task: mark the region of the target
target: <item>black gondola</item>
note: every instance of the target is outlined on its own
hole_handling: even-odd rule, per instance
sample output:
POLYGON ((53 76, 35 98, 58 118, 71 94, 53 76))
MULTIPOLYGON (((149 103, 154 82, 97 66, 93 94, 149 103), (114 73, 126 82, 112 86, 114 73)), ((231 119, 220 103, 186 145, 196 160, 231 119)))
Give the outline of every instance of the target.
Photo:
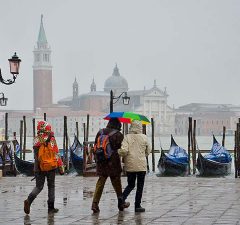
POLYGON ((161 151, 161 155, 158 163, 159 175, 166 176, 186 176, 188 173, 188 155, 186 151, 182 148, 178 146, 172 136, 171 134, 171 143, 170 148, 168 153, 163 153, 165 152, 161 151))
POLYGON ((204 156, 199 152, 198 151, 197 166, 196 164, 200 176, 223 176, 227 175, 231 173, 231 168, 232 158, 230 154, 227 150, 227 149, 220 145, 216 139, 214 135, 213 136, 213 144, 209 154, 207 154, 204 156))
POLYGON ((28 161, 23 160, 19 158, 16 154, 15 152, 14 154, 15 166, 17 171, 21 174, 23 174, 27 176, 34 176, 34 162, 28 161))
POLYGON ((83 175, 83 146, 79 141, 77 137, 75 135, 74 140, 74 141, 71 147, 70 146, 70 151, 71 161, 74 168, 79 175, 83 175))

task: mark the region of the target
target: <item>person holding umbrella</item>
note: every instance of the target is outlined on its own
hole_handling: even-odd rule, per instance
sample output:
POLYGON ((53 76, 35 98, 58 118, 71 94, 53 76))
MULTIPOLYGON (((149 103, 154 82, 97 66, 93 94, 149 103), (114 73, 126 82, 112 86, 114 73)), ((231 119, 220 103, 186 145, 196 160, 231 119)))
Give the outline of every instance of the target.
POLYGON ((123 157, 125 168, 127 175, 127 180, 128 184, 123 192, 123 201, 125 201, 132 190, 134 189, 136 180, 137 178, 137 188, 135 198, 135 212, 145 212, 145 208, 141 207, 141 203, 142 195, 147 167, 146 157, 151 153, 151 147, 145 134, 142 134, 142 125, 141 121, 133 120, 129 129, 129 134, 125 135, 121 147, 118 151, 119 155, 123 157))
POLYGON ((122 171, 120 158, 118 154, 118 150, 121 146, 121 143, 123 139, 123 134, 120 132, 121 128, 121 124, 117 118, 111 118, 107 124, 106 128, 100 130, 97 134, 95 140, 95 145, 97 145, 98 140, 101 135, 108 135, 112 153, 111 157, 105 161, 96 160, 97 170, 97 174, 99 177, 96 186, 93 198, 92 205, 91 210, 92 208, 93 213, 99 213, 100 211, 99 207, 99 203, 107 178, 109 177, 116 193, 118 200, 118 207, 119 211, 123 211, 124 209, 129 207, 130 203, 126 202, 122 200, 122 194, 121 173, 122 171))

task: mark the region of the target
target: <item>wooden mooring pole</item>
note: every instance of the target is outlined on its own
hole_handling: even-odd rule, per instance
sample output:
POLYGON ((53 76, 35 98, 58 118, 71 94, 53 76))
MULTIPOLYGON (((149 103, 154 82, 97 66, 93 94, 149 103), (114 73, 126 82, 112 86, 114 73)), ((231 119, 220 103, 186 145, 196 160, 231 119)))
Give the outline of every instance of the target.
POLYGON ((197 173, 196 172, 196 120, 194 120, 193 131, 193 140, 192 145, 193 143, 192 150, 192 154, 193 170, 193 174, 197 173))
POLYGON ((192 117, 187 118, 189 119, 188 135, 188 175, 192 174, 191 173, 191 165, 190 161, 192 160, 190 160, 191 150, 191 144, 192 146, 191 142, 192 128, 192 117))
POLYGON ((235 138, 234 153, 234 165, 235 169, 234 167, 235 174, 235 178, 239 177, 238 176, 237 171, 237 141, 238 143, 237 138, 238 134, 237 136, 238 131, 237 130, 233 133, 235 134, 235 138))
POLYGON ((235 178, 238 178, 240 176, 239 171, 240 173, 240 117, 239 120, 237 124, 237 129, 235 133, 235 146, 234 150, 235 156, 235 178))
POLYGON ((83 137, 84 143, 86 140, 86 125, 87 124, 83 123, 83 137))
POLYGON ((23 160, 25 160, 26 150, 26 116, 23 116, 23 160))
MULTIPOLYGON (((148 156, 146 156, 147 166, 147 172, 149 173, 150 170, 149 165, 148 156)), ((142 125, 142 133, 146 135, 146 125, 144 125, 146 124, 142 125)))
POLYGON ((20 134, 20 158, 21 160, 23 156, 22 155, 22 151, 23 147, 22 143, 23 131, 23 120, 20 120, 20 132, 19 130, 20 134))
POLYGON ((5 140, 8 140, 8 113, 5 113, 5 140))
POLYGON ((79 126, 77 121, 76 123, 76 134, 78 141, 79 139, 79 126))
POLYGON ((127 135, 128 133, 128 124, 127 123, 123 123, 123 135, 127 135))
POLYGON ((86 140, 88 143, 89 133, 89 114, 87 114, 87 121, 86 134, 86 140))
POLYGON ((151 118, 151 122, 152 132, 152 136, 151 134, 152 138, 152 172, 155 172, 155 152, 154 148, 155 150, 154 141, 154 122, 153 118, 151 118))
POLYGON ((222 145, 224 148, 225 144, 225 138, 226 128, 227 127, 223 126, 223 130, 222 141, 222 145))
POLYGON ((65 142, 64 140, 65 147, 64 145, 65 153, 65 161, 66 169, 68 172, 69 168, 69 161, 68 146, 68 140, 67 125, 67 116, 64 116, 64 138, 65 142))
POLYGON ((33 129, 33 139, 36 135, 36 124, 35 126, 36 122, 35 124, 35 118, 32 119, 33 129))
POLYGON ((46 118, 46 113, 44 113, 44 121, 48 120, 46 118))

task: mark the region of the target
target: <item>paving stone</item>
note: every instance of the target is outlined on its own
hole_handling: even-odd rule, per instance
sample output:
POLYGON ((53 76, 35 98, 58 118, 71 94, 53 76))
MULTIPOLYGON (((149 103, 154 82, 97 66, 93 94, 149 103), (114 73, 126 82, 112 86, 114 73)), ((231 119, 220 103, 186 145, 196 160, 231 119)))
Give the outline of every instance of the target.
MULTIPOLYGON (((23 224, 36 225, 43 224, 66 225, 70 224, 74 225, 85 224, 107 225, 112 224, 140 225, 151 224, 172 224, 191 225, 202 224, 206 225, 211 224, 240 224, 240 180, 233 177, 232 175, 225 178, 204 178, 192 176, 186 177, 158 177, 153 174, 149 174, 146 178, 142 202, 142 206, 146 208, 146 213, 135 213, 134 208, 135 190, 132 192, 127 200, 131 203, 130 207, 123 212, 119 212, 117 206, 117 199, 109 179, 107 180, 100 203, 100 214, 93 214, 91 210, 92 199, 97 179, 96 177, 66 176, 56 176, 56 200, 55 204, 59 211, 56 215, 48 215, 47 210, 47 184, 32 204, 30 215, 26 215, 23 211, 23 202, 36 184, 33 180, 31 183, 31 177, 25 177, 21 176, 13 177, 2 177, 0 180, 0 225, 23 224)), ((122 182, 124 188, 126 185, 126 177, 122 177, 122 182)))

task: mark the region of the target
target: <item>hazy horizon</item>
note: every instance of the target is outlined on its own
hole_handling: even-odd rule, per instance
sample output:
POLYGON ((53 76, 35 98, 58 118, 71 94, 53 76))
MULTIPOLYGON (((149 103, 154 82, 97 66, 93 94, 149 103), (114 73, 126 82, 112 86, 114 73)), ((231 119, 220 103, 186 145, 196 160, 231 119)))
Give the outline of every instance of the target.
POLYGON ((127 79, 129 90, 142 90, 144 86, 148 89, 152 87, 155 78, 158 87, 162 90, 166 87, 169 95, 168 105, 177 107, 191 103, 214 103, 239 105, 240 61, 240 1, 226 0, 153 0, 145 1, 141 0, 121 1, 104 0, 100 1, 93 0, 89 1, 74 0, 70 1, 58 0, 49 1, 45 0, 39 1, 23 0, 21 1, 1 1, 0 26, 1 30, 0 43, 0 66, 4 79, 12 78, 9 69, 8 59, 16 51, 21 60, 20 73, 15 84, 8 86, 1 83, 1 90, 8 99, 8 106, 0 108, 5 109, 25 110, 33 109, 33 50, 36 45, 40 26, 41 14, 43 14, 43 23, 47 39, 52 51, 51 57, 53 69, 53 104, 63 98, 72 96, 72 85, 76 76, 79 86, 79 94, 89 92, 93 76, 99 92, 103 90, 105 80, 111 75, 116 62, 121 75, 127 79))

